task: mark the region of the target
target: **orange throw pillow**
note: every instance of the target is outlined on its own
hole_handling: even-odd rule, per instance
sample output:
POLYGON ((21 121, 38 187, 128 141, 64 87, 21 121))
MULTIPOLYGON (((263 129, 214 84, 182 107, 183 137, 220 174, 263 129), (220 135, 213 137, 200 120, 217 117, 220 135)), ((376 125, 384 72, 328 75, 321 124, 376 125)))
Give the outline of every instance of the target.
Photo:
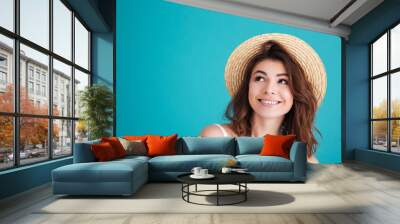
POLYGON ((91 149, 97 161, 107 161, 112 160, 117 158, 117 155, 116 157, 115 152, 111 144, 107 142, 103 142, 98 144, 93 144, 91 145, 91 149))
POLYGON ((100 140, 103 142, 109 142, 114 150, 115 154, 117 157, 118 158, 124 157, 126 156, 126 152, 122 145, 118 139, 119 138, 113 137, 104 137, 100 140))
POLYGON ((296 135, 271 135, 267 134, 264 138, 264 142, 263 147, 260 153, 260 155, 265 156, 278 156, 290 159, 290 149, 294 141, 295 141, 296 135))
POLYGON ((123 138, 130 141, 135 141, 140 140, 144 142, 145 142, 148 136, 146 135, 142 136, 124 136, 123 138))
POLYGON ((148 156, 155 157, 153 156, 170 155, 175 155, 176 153, 176 148, 177 134, 173 134, 175 135, 167 136, 149 135, 146 140, 148 148, 148 156))

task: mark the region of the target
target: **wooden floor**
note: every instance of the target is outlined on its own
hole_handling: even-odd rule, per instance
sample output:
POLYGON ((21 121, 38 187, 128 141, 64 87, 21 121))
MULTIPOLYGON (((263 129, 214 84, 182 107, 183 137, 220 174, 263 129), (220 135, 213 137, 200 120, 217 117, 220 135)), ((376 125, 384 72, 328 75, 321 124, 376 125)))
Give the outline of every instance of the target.
POLYGON ((37 208, 53 200, 54 200, 49 185, 39 187, 33 190, 5 200, 0 201, 0 223, 5 223, 9 224, 14 223, 44 224, 57 223, 82 223, 87 224, 91 223, 124 224, 135 223, 144 224, 169 223, 173 224, 186 223, 212 224, 227 223, 231 224, 244 223, 248 224, 269 223, 302 223, 306 224, 319 223, 359 223, 400 224, 400 174, 391 172, 357 163, 346 163, 338 165, 313 165, 310 169, 309 175, 307 183, 316 183, 333 192, 350 203, 353 201, 363 202, 368 205, 363 208, 361 213, 351 214, 233 214, 121 214, 37 214, 32 212, 37 208))

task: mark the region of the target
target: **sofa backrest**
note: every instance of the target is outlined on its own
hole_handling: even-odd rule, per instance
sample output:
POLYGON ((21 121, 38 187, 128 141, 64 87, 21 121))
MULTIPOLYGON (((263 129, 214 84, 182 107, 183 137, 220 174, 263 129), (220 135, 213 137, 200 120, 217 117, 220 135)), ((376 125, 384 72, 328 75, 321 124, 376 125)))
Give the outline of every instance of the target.
POLYGON ((236 155, 251 154, 258 154, 260 153, 263 146, 264 137, 237 137, 236 140, 236 155))
POLYGON ((198 154, 220 154, 235 155, 235 139, 231 137, 183 137, 178 140, 177 145, 177 154, 187 154, 191 155, 198 154))
POLYGON ((94 155, 91 150, 91 145, 100 143, 100 140, 94 140, 92 141, 83 142, 79 143, 75 143, 74 148, 73 159, 73 163, 77 163, 94 162, 96 161, 94 155))
MULTIPOLYGON (((235 156, 237 155, 252 154, 259 154, 263 146, 264 137, 238 137, 234 138, 230 137, 182 137, 178 139, 176 146, 178 156, 179 155, 186 154, 190 155, 203 154, 223 154, 235 156)), ((75 143, 73 161, 74 159, 74 163, 91 162, 97 161, 96 160, 91 150, 90 145, 100 143, 100 140, 94 140, 81 143, 75 143)))

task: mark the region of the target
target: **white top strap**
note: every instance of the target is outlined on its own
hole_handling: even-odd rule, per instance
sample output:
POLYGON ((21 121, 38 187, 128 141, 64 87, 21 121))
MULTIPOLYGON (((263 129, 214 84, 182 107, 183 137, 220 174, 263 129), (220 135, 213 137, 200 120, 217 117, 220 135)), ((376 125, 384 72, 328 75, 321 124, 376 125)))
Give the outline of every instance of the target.
POLYGON ((224 127, 218 124, 213 124, 215 125, 220 129, 223 134, 223 137, 228 137, 228 133, 226 131, 224 127))

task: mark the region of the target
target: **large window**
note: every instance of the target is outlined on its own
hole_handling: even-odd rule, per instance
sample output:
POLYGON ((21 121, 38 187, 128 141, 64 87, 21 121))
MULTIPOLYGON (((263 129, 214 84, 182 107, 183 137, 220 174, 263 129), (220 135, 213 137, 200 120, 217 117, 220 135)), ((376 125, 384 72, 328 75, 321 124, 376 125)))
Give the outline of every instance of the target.
POLYGON ((78 105, 80 93, 86 86, 90 85, 90 32, 87 27, 64 0, 0 0, 0 160, 0 170, 9 169, 21 166, 72 155, 74 142, 87 140, 87 131, 84 122, 79 122, 80 109, 78 105))
POLYGON ((370 91, 371 97, 371 114, 370 118, 371 124, 371 149, 394 153, 400 153, 400 66, 400 24, 395 25, 397 26, 392 27, 370 44, 371 62, 371 66, 370 83, 371 87, 370 91))

